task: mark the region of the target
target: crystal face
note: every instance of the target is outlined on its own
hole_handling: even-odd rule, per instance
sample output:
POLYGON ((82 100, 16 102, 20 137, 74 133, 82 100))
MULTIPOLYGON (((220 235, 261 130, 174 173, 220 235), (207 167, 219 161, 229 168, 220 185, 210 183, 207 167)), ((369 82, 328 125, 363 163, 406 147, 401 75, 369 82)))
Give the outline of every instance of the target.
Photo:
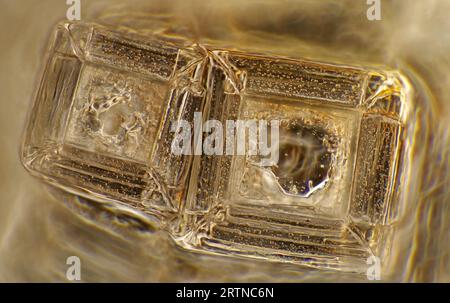
POLYGON ((141 37, 136 35, 115 32, 89 24, 67 23, 58 26, 53 37, 48 59, 29 121, 22 151, 22 162, 31 173, 67 191, 93 199, 122 205, 156 217, 179 245, 191 250, 301 264, 307 266, 365 273, 367 256, 388 254, 390 229, 398 207, 395 193, 402 168, 403 142, 407 134, 404 128, 410 91, 407 81, 399 73, 361 67, 352 67, 220 50, 162 36, 141 37), (260 160, 258 155, 176 155, 170 151, 175 134, 171 130, 171 124, 180 120, 193 121, 196 112, 201 112, 203 121, 214 120, 224 123, 228 120, 279 120, 279 163, 265 167, 254 165, 260 160))
POLYGON ((164 102, 164 94, 168 87, 156 81, 151 82, 132 75, 128 75, 118 70, 108 69, 86 65, 81 72, 77 89, 75 93, 71 115, 69 119, 65 141, 70 144, 78 146, 85 150, 117 156, 144 163, 148 160, 148 147, 153 145, 164 102))

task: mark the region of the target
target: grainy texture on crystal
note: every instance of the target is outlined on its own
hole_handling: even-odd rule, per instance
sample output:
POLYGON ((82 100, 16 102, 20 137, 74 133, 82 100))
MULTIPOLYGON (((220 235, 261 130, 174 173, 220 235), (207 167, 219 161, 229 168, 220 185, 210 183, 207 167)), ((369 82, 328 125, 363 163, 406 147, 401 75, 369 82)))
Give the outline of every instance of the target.
POLYGON ((246 71, 248 75, 247 86, 247 91, 262 94, 266 93, 271 95, 295 98, 306 98, 314 100, 317 99, 323 102, 337 103, 349 106, 355 106, 361 101, 362 93, 362 87, 365 76, 364 72, 359 69, 338 67, 325 64, 319 64, 305 61, 283 60, 275 60, 265 57, 253 57, 246 55, 236 55, 231 57, 230 62, 240 69, 246 71))
POLYGON ((357 162, 354 185, 354 192, 351 204, 350 214, 354 217, 373 223, 384 223, 392 193, 392 181, 395 177, 396 163, 396 159, 398 152, 398 138, 401 127, 398 122, 392 121, 385 121, 379 116, 368 115, 363 117, 361 124, 357 162))
POLYGON ((134 41, 126 37, 109 33, 99 33, 95 31, 90 41, 88 51, 88 59, 94 62, 98 62, 113 66, 119 65, 122 69, 134 71, 145 74, 156 75, 164 79, 168 79, 172 72, 177 57, 178 49, 170 46, 157 40, 149 42, 141 40, 134 41))

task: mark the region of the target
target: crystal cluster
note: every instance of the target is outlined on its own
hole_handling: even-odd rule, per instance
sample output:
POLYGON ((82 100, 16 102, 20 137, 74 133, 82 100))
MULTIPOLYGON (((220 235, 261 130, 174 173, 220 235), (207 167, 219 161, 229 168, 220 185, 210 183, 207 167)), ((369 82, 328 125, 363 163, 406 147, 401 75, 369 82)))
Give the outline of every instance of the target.
POLYGON ((119 204, 159 218, 176 242, 187 249, 236 256, 241 256, 356 272, 365 272, 367 256, 385 254, 389 249, 389 233, 398 205, 395 195, 401 170, 407 103, 410 95, 408 82, 399 73, 368 68, 344 66, 222 50, 156 35, 143 37, 134 34, 115 32, 92 24, 65 23, 58 26, 53 36, 47 62, 29 121, 22 151, 22 162, 31 173, 62 189, 96 200, 119 204), (181 119, 192 121, 196 112, 202 112, 202 119, 221 121, 243 119, 280 120, 280 154, 278 164, 267 167, 256 166, 254 155, 175 155, 170 151, 174 133, 170 131, 171 124, 181 119))

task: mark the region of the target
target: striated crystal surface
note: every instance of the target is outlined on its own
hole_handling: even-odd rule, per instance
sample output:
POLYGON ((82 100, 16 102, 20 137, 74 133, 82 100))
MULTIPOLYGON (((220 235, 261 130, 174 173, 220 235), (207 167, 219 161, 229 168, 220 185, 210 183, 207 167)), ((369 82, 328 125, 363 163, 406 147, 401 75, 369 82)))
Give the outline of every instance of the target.
POLYGON ((162 36, 141 37, 128 33, 113 32, 95 25, 80 23, 66 23, 58 26, 53 37, 48 58, 29 121, 22 152, 23 164, 35 175, 63 189, 95 200, 113 203, 155 216, 178 244, 188 249, 209 253, 258 258, 320 268, 335 269, 361 273, 366 271, 366 257, 388 254, 390 228, 396 217, 397 202, 394 193, 402 171, 403 143, 407 134, 404 128, 410 91, 408 82, 399 73, 364 67, 353 67, 216 49, 209 45, 199 45, 162 36), (172 124, 185 119, 192 124, 197 113, 201 113, 202 121, 214 120, 226 125, 227 120, 279 121, 279 161, 269 166, 256 165, 261 157, 250 153, 214 155, 201 154, 175 155, 170 148, 175 135, 171 130, 172 124))

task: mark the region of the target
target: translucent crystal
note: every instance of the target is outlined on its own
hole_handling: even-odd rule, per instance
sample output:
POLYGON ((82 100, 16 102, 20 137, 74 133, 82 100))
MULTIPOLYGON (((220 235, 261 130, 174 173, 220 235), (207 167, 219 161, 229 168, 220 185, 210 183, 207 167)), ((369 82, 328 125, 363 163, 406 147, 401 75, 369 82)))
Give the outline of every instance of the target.
POLYGON ((410 96, 409 85, 399 73, 368 68, 352 67, 228 51, 159 36, 143 37, 116 32, 84 23, 66 23, 58 26, 53 37, 47 64, 37 94, 25 137, 22 154, 23 164, 35 175, 65 190, 100 201, 119 204, 157 217, 176 242, 187 249, 233 256, 241 256, 356 272, 365 272, 367 256, 388 254, 390 225, 395 219, 397 206, 395 195, 404 152, 402 142, 407 135, 403 127, 407 116, 407 103, 410 96), (256 165, 259 155, 175 155, 170 150, 175 134, 170 131, 171 124, 182 119, 193 122, 195 112, 201 112, 203 120, 216 120, 225 124, 225 120, 280 120, 280 155, 278 164, 266 167, 256 165))
POLYGON ((167 186, 149 164, 160 121, 166 105, 170 74, 175 65, 178 49, 171 43, 155 38, 142 39, 129 35, 125 37, 90 25, 66 23, 58 26, 53 36, 48 59, 28 127, 23 150, 23 162, 28 169, 52 183, 67 190, 98 199, 117 201, 144 211, 150 203, 151 211, 164 217, 176 210, 167 190, 167 186), (160 199, 152 199, 157 193, 160 199))

